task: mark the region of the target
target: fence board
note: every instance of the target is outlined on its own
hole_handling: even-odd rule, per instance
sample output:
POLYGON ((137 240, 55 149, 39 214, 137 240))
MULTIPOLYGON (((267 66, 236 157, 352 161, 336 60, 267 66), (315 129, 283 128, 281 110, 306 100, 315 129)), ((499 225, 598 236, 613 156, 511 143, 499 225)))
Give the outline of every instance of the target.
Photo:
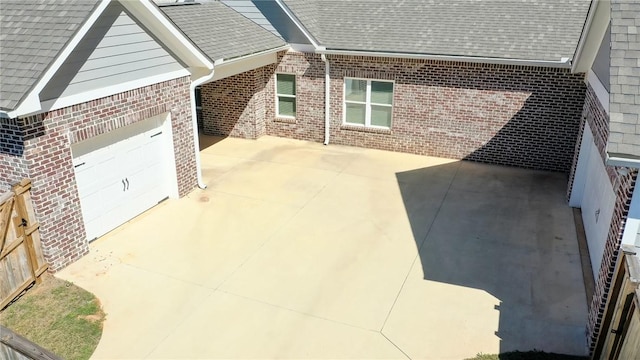
POLYGON ((0 195, 0 236, 0 286, 0 309, 4 308, 11 301, 34 282, 39 281, 39 277, 48 268, 44 258, 40 241, 39 226, 36 220, 30 194, 31 184, 29 180, 25 180, 14 186, 12 191, 0 195))
POLYGON ((11 220, 11 214, 13 207, 13 203, 14 201, 12 197, 1 203, 0 212, 0 249, 4 248, 4 246, 7 236, 7 234, 11 220))
POLYGON ((619 359, 640 359, 640 314, 638 309, 636 309, 635 313, 631 320, 624 342, 621 349, 619 359))
POLYGON ((62 359, 46 349, 45 349, 5 327, 0 324, 0 354, 6 354, 8 359, 12 359, 21 360, 25 359, 34 360, 62 360, 62 359))
POLYGON ((10 252, 0 263, 0 268, 2 271, 0 274, 0 295, 3 300, 8 298, 19 289, 22 291, 32 283, 33 279, 31 271, 29 269, 28 257, 26 255, 26 248, 21 246, 16 248, 15 251, 10 252))

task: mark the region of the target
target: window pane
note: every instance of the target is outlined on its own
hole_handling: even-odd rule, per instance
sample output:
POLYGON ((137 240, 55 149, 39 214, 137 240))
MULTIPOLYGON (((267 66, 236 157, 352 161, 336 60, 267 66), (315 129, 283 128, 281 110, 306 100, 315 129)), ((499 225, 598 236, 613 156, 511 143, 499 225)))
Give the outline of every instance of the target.
POLYGON ((391 123, 392 107, 385 106, 381 106, 371 105, 371 125, 375 126, 390 127, 391 123))
POLYGON ((366 80, 360 80, 345 78, 345 99, 352 101, 359 101, 363 102, 366 101, 366 87, 367 83, 366 80))
POLYGON ((381 104, 387 104, 391 105, 393 96, 393 82, 383 82, 371 81, 371 102, 381 104))
POLYGON ((278 100, 278 115, 283 116, 288 116, 295 117, 296 111, 296 103, 295 98, 283 97, 279 97, 278 100))
POLYGON ((287 95, 295 95, 295 75, 287 74, 277 74, 277 93, 287 95))
POLYGON ((365 125, 365 111, 366 105, 360 104, 346 103, 346 123, 365 125))

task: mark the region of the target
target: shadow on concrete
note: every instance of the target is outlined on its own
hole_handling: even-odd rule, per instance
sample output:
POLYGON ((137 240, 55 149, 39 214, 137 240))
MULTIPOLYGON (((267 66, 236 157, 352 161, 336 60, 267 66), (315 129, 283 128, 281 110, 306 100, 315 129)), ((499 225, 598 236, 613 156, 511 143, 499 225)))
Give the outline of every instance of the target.
MULTIPOLYGON (((441 133, 433 135, 444 137, 452 154, 469 161, 402 172, 396 175, 419 254, 424 280, 483 290, 499 300, 499 323, 495 334, 500 340, 500 352, 537 350, 578 355, 586 355, 585 329, 587 313, 586 297, 573 215, 566 201, 567 173, 571 165, 584 101, 584 87, 579 77, 572 74, 551 74, 542 81, 529 73, 500 68, 478 70, 472 66, 442 67, 432 65, 440 76, 423 79, 402 78, 407 85, 431 86, 438 89, 437 97, 461 97, 462 91, 469 96, 495 95, 486 99, 486 104, 460 101, 429 110, 429 116, 436 116, 444 122, 441 133), (444 192, 439 210, 431 217, 422 210, 421 201, 439 199, 428 193, 438 188, 444 192), (480 126, 478 139, 459 138, 459 133, 468 133, 473 126, 480 126), (509 74, 509 81, 494 81, 509 74)), ((429 100, 416 98, 416 103, 429 100)))
POLYGON ((225 139, 227 137, 225 136, 210 136, 200 133, 199 136, 199 147, 200 151, 202 151, 206 149, 211 146, 212 146, 225 139))
POLYGON ((566 178, 564 174, 485 164, 464 161, 397 173, 397 180, 419 254, 420 262, 425 280, 484 290, 499 300, 499 323, 495 333, 500 339, 500 352, 538 350, 585 356, 586 303, 579 254, 572 213, 565 200, 566 178), (442 201, 435 214, 425 214, 426 201, 442 201))

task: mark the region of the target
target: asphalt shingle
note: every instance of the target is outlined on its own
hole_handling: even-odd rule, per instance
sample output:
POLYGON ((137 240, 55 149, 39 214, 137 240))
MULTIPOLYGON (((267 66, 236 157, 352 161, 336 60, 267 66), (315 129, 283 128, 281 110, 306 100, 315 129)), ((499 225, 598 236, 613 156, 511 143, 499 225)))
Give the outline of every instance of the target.
POLYGON ((611 28, 610 41, 611 48, 609 81, 610 85, 610 136, 608 140, 607 150, 611 156, 620 157, 640 158, 640 129, 638 125, 640 118, 640 58, 640 50, 636 50, 640 41, 640 3, 634 0, 612 0, 611 5, 611 28))
POLYGON ((15 109, 21 101, 55 59, 67 43, 86 20, 97 5, 97 0, 0 0, 0 109, 7 111, 15 109))
POLYGON ((282 0, 322 46, 331 49, 375 51, 517 59, 557 61, 564 57, 573 58, 590 5, 588 0, 387 0, 282 0))
POLYGON ((161 6, 160 9, 213 61, 220 59, 230 59, 271 49, 286 45, 283 40, 227 6, 219 2, 174 5, 168 6, 161 6))

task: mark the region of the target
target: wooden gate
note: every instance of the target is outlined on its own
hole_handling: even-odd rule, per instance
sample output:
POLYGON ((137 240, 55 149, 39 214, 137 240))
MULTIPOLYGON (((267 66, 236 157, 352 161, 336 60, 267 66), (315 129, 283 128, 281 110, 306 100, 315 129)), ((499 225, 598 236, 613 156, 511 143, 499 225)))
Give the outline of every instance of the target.
POLYGON ((640 259, 636 253, 639 248, 623 245, 620 258, 614 278, 612 293, 605 314, 605 319, 600 337, 602 340, 594 353, 593 359, 609 360, 626 359, 640 359, 640 259))
POLYGON ((31 182, 25 179, 13 187, 13 190, 0 195, 0 309, 2 309, 34 282, 39 280, 40 275, 46 270, 48 266, 43 257, 39 233, 39 225, 36 219, 30 196, 31 182))

